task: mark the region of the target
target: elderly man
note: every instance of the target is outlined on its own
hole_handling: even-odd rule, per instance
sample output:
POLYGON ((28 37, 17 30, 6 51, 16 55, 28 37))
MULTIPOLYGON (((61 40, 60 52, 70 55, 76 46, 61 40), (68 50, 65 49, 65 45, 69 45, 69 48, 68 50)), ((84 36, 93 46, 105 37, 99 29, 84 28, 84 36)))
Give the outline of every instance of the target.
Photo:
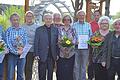
POLYGON ((25 23, 26 24, 22 25, 25 29, 27 33, 29 40, 29 44, 33 45, 32 46, 32 47, 28 53, 26 59, 25 72, 25 80, 31 80, 32 78, 32 67, 34 58, 33 54, 34 56, 34 39, 36 28, 39 27, 39 26, 34 23, 34 13, 31 11, 27 11, 25 14, 25 23))
POLYGON ((57 51, 58 47, 57 42, 58 44, 58 29, 52 25, 51 26, 52 22, 52 18, 51 14, 45 14, 43 17, 45 24, 42 26, 36 29, 35 38, 35 47, 34 45, 35 49, 35 55, 36 57, 34 58, 39 59, 38 64, 39 80, 46 80, 46 70, 47 72, 47 80, 53 80, 52 75, 53 77, 53 72, 54 64, 57 59, 58 52, 57 51))
POLYGON ((53 25, 59 29, 62 25, 61 20, 61 15, 58 13, 54 13, 53 16, 53 25))
POLYGON ((6 32, 6 42, 10 52, 9 51, 8 58, 8 73, 7 71, 8 75, 7 80, 14 80, 15 65, 16 66, 17 64, 17 80, 24 80, 24 70, 26 59, 24 58, 20 58, 20 57, 23 53, 23 49, 26 44, 27 44, 28 40, 27 35, 25 29, 20 26, 19 23, 20 18, 18 14, 17 13, 13 13, 10 17, 10 21, 12 25, 10 25, 12 26, 8 28, 6 32))
POLYGON ((74 70, 75 68, 74 72, 75 74, 74 73, 75 79, 76 80, 86 80, 86 66, 88 62, 88 54, 89 56, 88 50, 88 46, 86 42, 90 37, 92 34, 92 32, 91 27, 89 23, 85 22, 85 12, 83 11, 78 11, 77 14, 78 21, 73 24, 73 28, 76 30, 77 38, 79 41, 78 40, 78 45, 76 45, 76 50, 77 54, 75 54, 75 65, 74 70))

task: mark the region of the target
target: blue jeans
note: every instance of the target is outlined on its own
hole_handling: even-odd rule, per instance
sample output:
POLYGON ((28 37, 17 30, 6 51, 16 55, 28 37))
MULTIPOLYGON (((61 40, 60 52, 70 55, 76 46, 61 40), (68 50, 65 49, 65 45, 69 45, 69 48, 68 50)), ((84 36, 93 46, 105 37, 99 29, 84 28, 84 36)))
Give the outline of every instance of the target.
POLYGON ((88 51, 87 49, 83 50, 78 50, 80 49, 76 50, 77 52, 75 55, 75 59, 74 72, 74 80, 86 80, 86 68, 88 61, 88 54, 89 56, 88 51))
POLYGON ((3 80, 3 63, 0 63, 0 80, 3 80))
POLYGON ((24 70, 26 59, 24 58, 18 58, 20 57, 11 53, 8 55, 8 76, 7 80, 14 80, 14 77, 15 67, 17 64, 17 80, 24 80, 24 70))

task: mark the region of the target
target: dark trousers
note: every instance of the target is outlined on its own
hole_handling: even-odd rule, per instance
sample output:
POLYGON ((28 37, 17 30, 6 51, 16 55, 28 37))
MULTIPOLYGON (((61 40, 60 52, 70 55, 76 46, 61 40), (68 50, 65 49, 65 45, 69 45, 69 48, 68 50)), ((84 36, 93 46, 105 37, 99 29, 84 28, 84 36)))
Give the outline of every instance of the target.
POLYGON ((48 57, 49 58, 45 61, 47 62, 41 62, 39 59, 38 64, 38 68, 39 76, 39 80, 46 80, 46 70, 47 72, 47 80, 53 80, 53 72, 55 61, 52 59, 54 58, 48 57))
POLYGON ((57 80, 73 80, 73 70, 74 64, 75 56, 72 56, 72 57, 68 59, 66 58, 59 58, 59 60, 57 62, 57 73, 56 71, 57 75, 57 80))
POLYGON ((99 63, 94 63, 94 68, 95 76, 95 80, 108 80, 107 77, 108 73, 107 75, 107 71, 106 67, 104 67, 99 63))
POLYGON ((32 78, 32 69, 34 57, 33 55, 34 53, 33 52, 29 52, 26 57, 25 72, 25 80, 31 80, 32 78))
POLYGON ((108 80, 115 80, 115 76, 117 72, 118 78, 117 80, 120 80, 120 57, 119 59, 111 58, 110 68, 109 66, 108 71, 108 80))
POLYGON ((0 63, 0 80, 3 80, 3 63, 0 63))
POLYGON ((91 80, 94 78, 94 64, 92 63, 88 65, 88 79, 91 80))

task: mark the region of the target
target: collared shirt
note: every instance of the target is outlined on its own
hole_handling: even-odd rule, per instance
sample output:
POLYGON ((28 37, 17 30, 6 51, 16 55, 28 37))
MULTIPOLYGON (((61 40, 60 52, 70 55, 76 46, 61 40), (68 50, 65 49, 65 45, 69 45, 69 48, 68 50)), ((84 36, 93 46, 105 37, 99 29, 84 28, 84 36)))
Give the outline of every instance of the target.
POLYGON ((95 21, 90 22, 92 31, 93 33, 99 29, 99 27, 98 23, 94 20, 95 21))
POLYGON ((17 47, 14 46, 14 45, 16 42, 17 37, 19 36, 20 38, 20 43, 21 41, 24 47, 28 42, 28 39, 27 34, 24 28, 21 27, 17 28, 13 27, 9 27, 6 32, 6 42, 9 49, 11 53, 14 53, 12 54, 18 55, 17 50, 18 50, 17 47))
POLYGON ((78 21, 74 23, 73 26, 73 27, 76 31, 77 36, 80 35, 88 35, 89 37, 93 35, 92 34, 91 25, 89 23, 85 22, 82 24, 78 21))

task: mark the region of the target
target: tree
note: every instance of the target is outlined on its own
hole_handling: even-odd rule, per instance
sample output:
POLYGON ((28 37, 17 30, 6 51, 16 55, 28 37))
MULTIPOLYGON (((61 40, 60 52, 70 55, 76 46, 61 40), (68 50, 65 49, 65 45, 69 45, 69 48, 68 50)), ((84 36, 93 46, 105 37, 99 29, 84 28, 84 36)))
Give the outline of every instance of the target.
POLYGON ((78 11, 82 9, 83 5, 83 0, 71 0, 73 8, 75 12, 74 13, 74 21, 77 21, 76 14, 78 11))
POLYGON ((109 16, 110 10, 109 12, 110 6, 110 1, 112 0, 105 0, 105 15, 108 16, 109 16))

